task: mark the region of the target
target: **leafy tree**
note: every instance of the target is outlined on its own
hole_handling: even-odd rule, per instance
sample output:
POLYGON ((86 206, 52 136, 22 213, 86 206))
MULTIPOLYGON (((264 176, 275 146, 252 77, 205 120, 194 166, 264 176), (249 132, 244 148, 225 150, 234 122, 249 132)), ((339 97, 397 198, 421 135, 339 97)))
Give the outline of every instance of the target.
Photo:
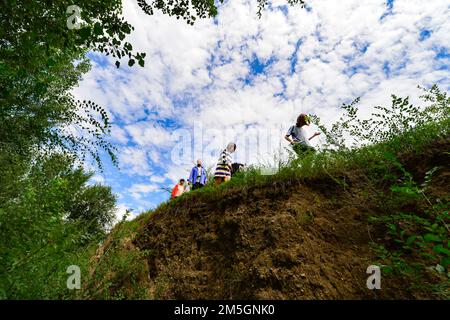
POLYGON ((87 182, 92 174, 86 173, 80 168, 73 169, 73 159, 60 155, 54 155, 49 158, 36 159, 34 163, 20 179, 17 183, 18 192, 0 203, 0 298, 59 298, 59 295, 68 293, 64 286, 66 277, 64 273, 67 267, 73 264, 82 266, 86 264, 91 253, 90 244, 96 246, 104 237, 114 220, 115 198, 110 187, 98 185, 88 185, 87 182))
POLYGON ((44 152, 57 147, 69 152, 79 153, 83 157, 89 153, 98 161, 98 155, 94 150, 93 146, 102 148, 113 157, 113 149, 101 136, 109 131, 109 122, 105 111, 91 101, 76 101, 69 92, 89 69, 89 62, 84 56, 87 51, 92 49, 105 51, 104 46, 114 42, 114 55, 122 57, 125 52, 129 57, 143 59, 140 54, 131 54, 132 47, 125 41, 123 49, 118 49, 127 33, 131 32, 131 27, 120 18, 121 1, 79 1, 78 5, 82 7, 81 16, 85 22, 80 30, 67 28, 66 8, 72 4, 68 1, 19 1, 7 0, 0 3, 0 102, 2 106, 0 113, 0 152, 8 155, 11 151, 23 155, 29 153, 29 148, 39 147, 39 152, 44 152), (79 126, 70 132, 66 128, 71 125, 79 126))
MULTIPOLYGON (((170 16, 176 16, 177 19, 182 18, 189 24, 193 25, 197 18, 202 18, 213 17, 217 15, 217 9, 214 0, 195 0, 191 1, 177 0, 170 1, 152 0, 137 0, 138 4, 145 13, 149 15, 153 15, 155 11, 159 11, 170 16)), ((222 3, 223 3, 223 0, 218 0, 222 3)))
MULTIPOLYGON (((193 25, 197 18, 206 18, 215 17, 218 12, 216 4, 214 0, 194 0, 190 1, 180 0, 163 1, 159 0, 137 0, 138 4, 144 12, 150 15, 154 14, 155 11, 159 11, 170 16, 176 16, 177 19, 182 18, 189 24, 193 25)), ((268 4, 269 0, 257 0, 258 4, 258 11, 257 13, 258 17, 262 17, 262 12, 268 4)), ((288 5, 299 5, 303 8, 306 4, 304 0, 287 0, 288 5)), ((219 0, 218 3, 223 3, 223 0, 219 0)))
POLYGON ((86 185, 90 175, 73 166, 91 154, 100 166, 99 149, 104 149, 115 162, 114 149, 107 140, 110 125, 107 113, 92 101, 76 101, 70 91, 90 68, 89 62, 85 57, 86 51, 95 50, 121 58, 125 55, 130 59, 137 59, 143 65, 144 54, 132 53, 132 46, 122 40, 133 28, 120 17, 121 1, 78 1, 83 22, 80 29, 68 29, 66 8, 73 3, 66 1, 19 1, 8 0, 0 2, 0 126, 0 210, 0 297, 19 298, 57 298, 64 288, 64 272, 68 265, 86 263, 89 244, 98 244, 112 222, 115 203, 110 187, 86 185))
POLYGON ((69 213, 67 219, 70 221, 79 222, 85 224, 86 232, 86 237, 93 238, 101 238, 107 234, 105 232, 113 225, 115 217, 115 210, 116 198, 109 186, 98 185, 88 186, 85 185, 92 174, 86 174, 80 169, 74 172, 74 174, 79 176, 84 183, 79 186, 78 190, 74 190, 73 197, 69 204, 68 211, 69 213))
POLYGON ((135 59, 142 63, 145 55, 134 52, 131 44, 125 40, 126 36, 134 29, 122 16, 122 0, 80 0, 75 2, 80 11, 70 10, 74 4, 74 1, 64 0, 55 1, 51 0, 5 0, 1 2, 0 19, 0 38, 2 57, 7 62, 12 62, 17 72, 22 69, 33 74, 43 65, 53 65, 66 54, 74 52, 82 53, 92 49, 119 58, 126 57, 130 60, 135 59), (81 21, 80 28, 71 27, 70 22, 74 27, 81 21), (78 13, 81 20, 75 20, 78 13))
MULTIPOLYGON (((262 16, 262 12, 267 5, 269 1, 267 0, 257 0, 258 2, 258 9, 257 14, 260 19, 262 16)), ((305 8, 306 6, 306 2, 303 0, 287 0, 287 3, 292 6, 297 5, 301 6, 301 8, 305 8)))

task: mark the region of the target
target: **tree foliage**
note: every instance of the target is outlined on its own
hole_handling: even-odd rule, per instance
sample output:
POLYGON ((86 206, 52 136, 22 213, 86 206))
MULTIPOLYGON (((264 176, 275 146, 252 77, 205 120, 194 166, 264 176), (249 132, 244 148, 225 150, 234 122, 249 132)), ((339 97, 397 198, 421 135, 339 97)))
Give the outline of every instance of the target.
POLYGON ((143 60, 145 55, 132 53, 132 45, 124 41, 125 36, 131 32, 132 27, 120 17, 121 11, 121 1, 79 1, 83 23, 80 29, 69 29, 67 25, 68 16, 66 12, 68 6, 73 4, 69 1, 18 1, 9 0, 1 2, 0 19, 0 102, 2 106, 0 113, 0 151, 20 150, 21 154, 26 154, 28 148, 40 148, 39 152, 61 149, 65 152, 79 153, 83 158, 90 153, 100 165, 97 147, 104 149, 114 160, 114 149, 104 138, 109 129, 109 120, 105 111, 92 101, 76 101, 71 92, 90 67, 89 61, 85 57, 87 50, 97 50, 121 58, 126 55, 131 59, 143 60))
POLYGON ((128 36, 134 28, 122 16, 122 0, 78 0, 75 4, 80 9, 79 13, 82 22, 79 28, 68 28, 68 22, 75 18, 68 8, 73 5, 74 1, 64 0, 55 1, 51 0, 5 0, 1 2, 0 21, 0 38, 3 58, 7 61, 12 62, 18 69, 23 68, 28 72, 34 74, 44 64, 53 65, 63 58, 65 54, 75 52, 83 54, 87 50, 93 50, 112 55, 119 60, 123 57, 140 61, 144 60, 145 54, 134 52, 131 44, 124 39, 128 36))
MULTIPOLYGON (((193 25, 197 19, 216 17, 218 10, 215 0, 194 0, 190 1, 182 0, 172 0, 168 1, 156 0, 137 0, 138 4, 145 13, 152 16, 157 11, 159 11, 170 16, 174 16, 178 19, 182 18, 184 20, 189 24, 193 25)), ((261 19, 263 10, 268 6, 269 0, 257 0, 258 4, 257 16, 261 19)), ((298 5, 302 8, 306 7, 306 2, 303 0, 287 0, 287 3, 292 6, 298 5)), ((216 3, 222 4, 224 0, 220 0, 216 3)))
MULTIPOLYGON (((121 7, 121 1, 79 1, 78 4, 84 8, 82 18, 85 22, 80 29, 67 29, 67 6, 73 4, 68 1, 19 1, 8 0, 0 2, 0 169, 2 175, 0 182, 0 298, 58 298, 67 293, 65 286, 65 270, 69 265, 86 263, 90 245, 97 245, 113 222, 116 200, 110 187, 86 184, 92 174, 85 172, 77 166, 90 156, 101 166, 100 155, 101 149, 109 154, 115 163, 114 147, 108 141, 110 122, 106 111, 92 101, 77 101, 71 92, 91 66, 85 56, 88 50, 103 50, 103 46, 115 43, 117 49, 130 27, 119 18, 121 7), (101 37, 100 29, 106 34, 101 37)), ((132 48, 124 42, 129 54, 132 48)))
POLYGON ((112 225, 115 215, 115 197, 108 186, 86 184, 92 174, 83 172, 82 168, 73 168, 73 160, 61 155, 54 155, 48 158, 39 158, 28 168, 29 162, 22 165, 28 169, 15 183, 15 188, 1 193, 0 214, 0 298, 61 298, 60 294, 71 294, 65 287, 65 269, 71 265, 84 266, 88 258, 86 254, 90 251, 90 244, 95 245, 104 238, 106 232, 112 225))

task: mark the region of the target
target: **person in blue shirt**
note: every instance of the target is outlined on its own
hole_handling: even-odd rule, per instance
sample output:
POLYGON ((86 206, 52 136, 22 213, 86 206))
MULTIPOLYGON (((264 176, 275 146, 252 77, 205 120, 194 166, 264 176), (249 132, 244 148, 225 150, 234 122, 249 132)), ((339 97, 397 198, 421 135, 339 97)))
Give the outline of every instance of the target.
POLYGON ((199 158, 197 161, 197 165, 196 166, 192 168, 188 181, 191 186, 192 190, 198 189, 204 186, 207 182, 206 171, 202 166, 202 162, 199 158))

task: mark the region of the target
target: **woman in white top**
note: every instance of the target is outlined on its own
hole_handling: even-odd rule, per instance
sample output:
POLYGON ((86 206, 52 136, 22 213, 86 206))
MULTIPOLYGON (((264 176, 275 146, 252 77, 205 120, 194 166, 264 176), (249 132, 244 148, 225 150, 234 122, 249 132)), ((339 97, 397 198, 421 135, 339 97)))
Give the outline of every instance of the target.
POLYGON ((293 147, 294 151, 299 155, 307 151, 313 151, 315 150, 311 145, 309 141, 320 134, 320 132, 316 132, 309 138, 307 138, 307 134, 304 126, 310 126, 311 120, 309 116, 303 113, 298 116, 297 121, 295 125, 290 127, 285 137, 286 140, 290 142, 293 147))

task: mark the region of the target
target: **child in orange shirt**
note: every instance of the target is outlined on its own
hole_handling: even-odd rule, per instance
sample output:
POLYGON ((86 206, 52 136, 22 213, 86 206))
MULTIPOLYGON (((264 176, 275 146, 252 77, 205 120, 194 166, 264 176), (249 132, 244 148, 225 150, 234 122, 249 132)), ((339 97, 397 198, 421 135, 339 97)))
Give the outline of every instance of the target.
POLYGON ((179 183, 174 187, 172 191, 171 198, 173 199, 177 197, 182 195, 183 194, 185 190, 185 185, 184 187, 185 181, 184 179, 180 179, 179 183))

